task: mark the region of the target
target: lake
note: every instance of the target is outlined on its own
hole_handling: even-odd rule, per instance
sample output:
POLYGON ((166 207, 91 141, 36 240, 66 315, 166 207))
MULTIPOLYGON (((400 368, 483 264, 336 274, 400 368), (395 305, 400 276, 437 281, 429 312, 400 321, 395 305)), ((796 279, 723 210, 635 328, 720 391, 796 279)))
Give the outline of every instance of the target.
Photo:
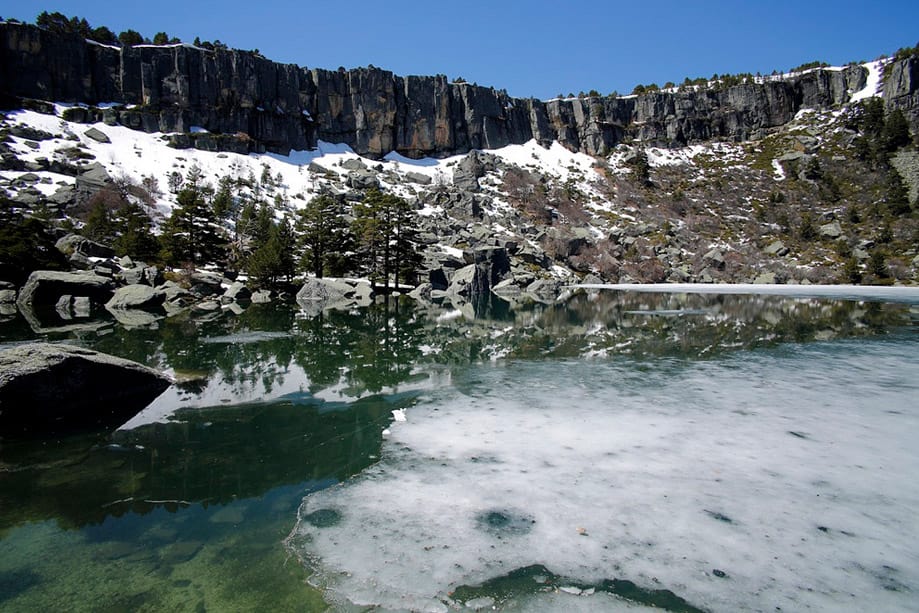
POLYGON ((0 607, 5 611, 256 611, 499 609, 509 611, 641 610, 652 607, 673 611, 915 610, 919 604, 919 446, 919 304, 800 296, 661 294, 592 289, 557 305, 514 305, 495 299, 457 309, 394 300, 356 311, 315 313, 290 304, 254 305, 242 313, 186 314, 130 329, 113 321, 28 323, 14 316, 0 322, 0 343, 37 339, 71 342, 168 370, 179 382, 115 433, 91 433, 40 441, 3 441, 0 447, 0 607))

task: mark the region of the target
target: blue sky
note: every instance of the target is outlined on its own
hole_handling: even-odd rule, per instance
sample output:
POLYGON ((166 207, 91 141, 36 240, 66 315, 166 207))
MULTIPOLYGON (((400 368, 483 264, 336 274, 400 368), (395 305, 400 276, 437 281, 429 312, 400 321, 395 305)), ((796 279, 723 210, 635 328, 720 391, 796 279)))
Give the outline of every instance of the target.
POLYGON ((401 74, 444 74, 507 90, 512 96, 545 98, 582 91, 629 93, 636 83, 666 82, 725 73, 782 71, 815 59, 835 64, 872 59, 919 42, 919 2, 894 0, 880 3, 840 1, 714 1, 596 2, 470 0, 449 2, 435 0, 314 2, 299 0, 119 2, 87 0, 37 2, 0 0, 0 17, 32 21, 42 9, 86 17, 92 26, 106 25, 117 33, 130 27, 149 37, 162 30, 185 41, 218 39, 234 48, 258 49, 273 60, 329 69, 374 65, 401 74))

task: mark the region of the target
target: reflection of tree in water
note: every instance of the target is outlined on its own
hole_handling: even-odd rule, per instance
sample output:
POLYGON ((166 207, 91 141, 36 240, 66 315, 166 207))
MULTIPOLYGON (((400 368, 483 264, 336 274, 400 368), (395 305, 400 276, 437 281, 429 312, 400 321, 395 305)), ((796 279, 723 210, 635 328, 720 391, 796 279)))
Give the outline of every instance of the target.
POLYGON ((425 341, 423 324, 410 304, 391 299, 353 312, 328 312, 298 322, 296 362, 309 374, 313 391, 345 381, 353 391, 377 393, 385 388, 405 381, 411 376, 414 365, 422 354, 420 347, 425 341))
POLYGON ((493 297, 474 311, 478 319, 468 319, 450 306, 424 306, 395 299, 352 311, 327 311, 310 317, 291 304, 252 305, 241 314, 189 312, 161 320, 159 330, 128 330, 116 324, 103 333, 74 338, 95 349, 163 369, 172 368, 186 381, 182 388, 193 393, 204 389, 207 381, 218 375, 230 396, 255 391, 269 394, 283 385, 299 384, 312 393, 342 385, 354 396, 376 392, 409 380, 420 364, 458 366, 500 357, 518 359, 579 357, 587 351, 642 358, 665 357, 701 357, 783 343, 875 334, 911 323, 907 306, 822 299, 799 299, 771 296, 629 293, 605 291, 577 294, 564 304, 509 305, 493 297), (301 370, 306 374, 304 382, 286 380, 301 370))
POLYGON ((411 304, 393 299, 355 311, 327 311, 312 317, 304 317, 293 304, 253 305, 240 315, 221 314, 198 317, 192 312, 167 319, 158 331, 129 331, 119 328, 115 334, 101 338, 93 345, 98 349, 202 379, 218 375, 231 390, 241 394, 247 388, 263 389, 267 393, 284 384, 293 363, 306 371, 308 380, 302 384, 313 392, 343 383, 355 391, 376 393, 409 378, 424 341, 423 325, 411 304))

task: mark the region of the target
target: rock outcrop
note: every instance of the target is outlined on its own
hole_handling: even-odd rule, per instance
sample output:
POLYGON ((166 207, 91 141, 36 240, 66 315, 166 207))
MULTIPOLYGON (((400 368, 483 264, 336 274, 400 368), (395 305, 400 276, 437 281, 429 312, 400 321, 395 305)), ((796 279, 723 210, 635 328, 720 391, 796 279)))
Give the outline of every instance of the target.
POLYGON ((0 437, 33 436, 47 433, 118 426, 144 408, 172 383, 169 379, 156 371, 131 361, 68 345, 37 343, 12 348, 0 353, 0 437))
MULTIPOLYGON (((712 139, 741 140, 759 137, 791 120, 800 108, 829 108, 841 104, 867 83, 867 69, 854 65, 841 70, 815 70, 787 78, 724 88, 623 97, 590 97, 547 101, 513 98, 503 91, 466 83, 450 83, 445 75, 401 77, 374 67, 332 71, 271 62, 257 53, 227 49, 208 50, 188 45, 106 46, 24 24, 0 23, 0 93, 5 101, 27 98, 110 106, 68 109, 67 120, 116 124, 150 132, 180 133, 169 138, 173 146, 218 150, 287 152, 315 147, 319 140, 348 144, 359 154, 377 158, 394 150, 409 157, 441 156, 535 140, 545 144, 557 140, 570 149, 600 155, 627 138, 659 145, 682 144, 712 139)), ((896 63, 887 82, 897 106, 919 107, 916 59, 896 63)))
POLYGON ((919 57, 912 56, 901 60, 893 62, 886 67, 883 84, 883 94, 887 108, 900 109, 908 119, 914 132, 919 130, 919 57))
POLYGON ((365 279, 309 278, 297 293, 296 300, 301 307, 309 312, 319 312, 326 309, 337 308, 349 308, 355 306, 368 306, 371 302, 373 295, 373 290, 370 283, 365 279))
POLYGON ((112 279, 91 273, 76 272, 36 271, 31 274, 19 293, 16 303, 23 309, 39 306, 55 306, 63 295, 83 296, 100 305, 106 303, 112 296, 115 290, 115 284, 112 279))

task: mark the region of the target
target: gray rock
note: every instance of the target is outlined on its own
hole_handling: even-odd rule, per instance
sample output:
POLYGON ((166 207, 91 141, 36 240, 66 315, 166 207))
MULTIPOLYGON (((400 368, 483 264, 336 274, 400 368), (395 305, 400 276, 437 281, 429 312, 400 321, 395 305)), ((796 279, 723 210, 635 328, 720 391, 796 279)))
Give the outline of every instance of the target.
POLYGON ((76 234, 68 234, 60 239, 55 243, 55 247, 62 253, 69 256, 75 253, 88 257, 110 258, 114 256, 114 249, 76 234))
POLYGON ((349 171, 366 172, 367 168, 366 164, 362 160, 355 158, 350 158, 345 160, 341 162, 341 167, 349 171))
POLYGON ((252 292, 250 299, 253 304, 266 304, 272 302, 271 295, 271 291, 262 289, 252 292))
POLYGON ((117 277, 126 284, 129 285, 139 284, 145 281, 143 268, 138 267, 136 268, 127 268, 118 273, 117 277))
POLYGON ((72 203, 75 198, 75 191, 72 186, 66 185, 58 188, 48 199, 51 202, 60 205, 64 205, 72 203))
POLYGON ((464 191, 477 192, 480 188, 478 179, 485 176, 488 170, 494 170, 494 164, 493 157, 476 151, 472 151, 460 161, 453 172, 453 182, 454 186, 464 191))
POLYGON ((222 286, 223 282, 222 276, 215 273, 204 271, 196 271, 191 274, 189 279, 190 283, 188 290, 192 295, 201 298, 205 298, 213 296, 220 296, 225 291, 222 286))
POLYGON ((71 268, 81 270, 88 271, 93 268, 93 262, 88 257, 83 254, 78 252, 74 252, 69 256, 68 261, 71 268))
POLYGON ((347 308, 353 306, 367 306, 371 304, 373 294, 371 284, 365 280, 325 278, 309 278, 297 293, 296 297, 297 303, 309 310, 332 308, 347 308))
POLYGON ((450 296, 461 296, 468 297, 488 291, 489 285, 481 283, 481 279, 477 277, 476 264, 471 264, 458 270, 452 275, 450 284, 445 293, 450 296))
POLYGON ((671 269, 667 277, 667 282, 683 283, 690 282, 692 278, 692 275, 686 266, 679 266, 671 269))
POLYGON ((819 234, 823 237, 831 239, 839 239, 843 234, 842 227, 838 221, 835 221, 819 226, 819 234))
POLYGON ((199 283, 218 287, 223 283, 223 279, 222 275, 208 271, 199 271, 201 270, 192 272, 189 278, 192 284, 199 283))
POLYGON ((410 172, 405 173, 405 180, 409 182, 424 185, 430 185, 432 181, 431 177, 427 175, 412 171, 408 171, 410 172))
POLYGON ((537 279, 527 286, 525 292, 536 300, 541 302, 552 303, 556 302, 562 293, 563 284, 559 281, 554 279, 537 279))
POLYGON ((370 172, 365 171, 361 172, 353 171, 348 173, 346 179, 346 183, 350 188, 360 190, 378 188, 379 186, 379 181, 376 175, 370 172))
POLYGON ((146 283, 154 287, 162 283, 164 276, 162 271, 156 266, 143 266, 143 277, 142 282, 146 283))
POLYGON ((55 305, 55 310, 62 319, 69 320, 73 318, 72 310, 73 296, 69 295, 62 295, 55 305))
POLYGON ((109 144, 111 142, 109 138, 106 134, 95 128, 90 128, 84 132, 85 136, 97 142, 105 144, 109 144))
POLYGON ((23 139, 27 139, 35 141, 42 141, 54 138, 52 134, 39 129, 34 128, 30 126, 22 124, 15 124, 8 129, 12 135, 23 139))
POLYGON ((76 188, 83 191, 94 192, 111 184, 112 180, 103 166, 100 163, 96 162, 87 167, 76 179, 76 188))
POLYGON ((426 282, 419 285, 407 294, 408 296, 416 300, 425 302, 431 300, 431 294, 434 288, 431 283, 426 282))
POLYGON ((221 298, 221 302, 225 303, 244 302, 251 302, 252 292, 246 286, 246 285, 240 282, 235 282, 228 287, 221 298))
POLYGON ((17 304, 22 308, 29 308, 41 305, 55 305, 61 296, 67 294, 78 296, 86 296, 95 303, 103 304, 109 300, 115 291, 115 285, 112 279, 89 273, 79 272, 75 273, 52 271, 36 271, 31 274, 21 290, 17 299, 17 304))
POLYGON ((497 295, 502 297, 507 296, 516 296, 522 293, 523 289, 518 283, 516 279, 513 278, 509 279, 505 279, 494 286, 491 291, 497 295))
POLYGON ((133 284, 121 287, 116 290, 113 296, 105 305, 106 309, 111 310, 135 309, 152 310, 157 310, 161 308, 166 298, 166 292, 144 284, 133 284))
POLYGON ((789 249, 785 246, 784 242, 780 240, 776 240, 771 243, 764 249, 764 253, 771 255, 775 255, 781 257, 785 256, 789 253, 789 249))
POLYGON ((13 434, 32 436, 61 431, 118 426, 144 408, 171 384, 168 378, 154 370, 134 362, 73 346, 38 343, 14 347, 0 353, 0 423, 5 436, 13 434))
POLYGON ((91 271, 95 273, 95 274, 111 278, 114 278, 115 274, 120 270, 118 266, 113 260, 104 260, 93 263, 91 271))
POLYGON ((71 305, 71 311, 74 318, 86 318, 90 317, 92 308, 90 298, 83 296, 77 296, 73 298, 71 305))
POLYGON ((42 201, 43 197, 40 192, 33 191, 28 189, 24 189, 19 191, 13 199, 17 203, 30 206, 37 205, 42 201))
POLYGON ((207 300, 194 305, 194 309, 198 311, 206 312, 210 312, 219 311, 221 307, 221 303, 216 300, 207 300))
POLYGON ((773 272, 766 272, 757 276, 753 281, 754 284, 776 284, 776 274, 773 272))
POLYGON ((710 266, 718 270, 723 270, 725 267, 725 262, 724 257, 720 250, 716 249, 713 249, 703 255, 703 262, 706 262, 710 266))
POLYGON ((190 301, 193 295, 189 291, 173 281, 168 281, 157 287, 157 288, 165 293, 167 303, 173 302, 184 299, 188 299, 190 301))
POLYGON ((109 312, 122 327, 129 329, 157 329, 159 324, 159 320, 163 319, 165 315, 139 309, 111 309, 109 312))

